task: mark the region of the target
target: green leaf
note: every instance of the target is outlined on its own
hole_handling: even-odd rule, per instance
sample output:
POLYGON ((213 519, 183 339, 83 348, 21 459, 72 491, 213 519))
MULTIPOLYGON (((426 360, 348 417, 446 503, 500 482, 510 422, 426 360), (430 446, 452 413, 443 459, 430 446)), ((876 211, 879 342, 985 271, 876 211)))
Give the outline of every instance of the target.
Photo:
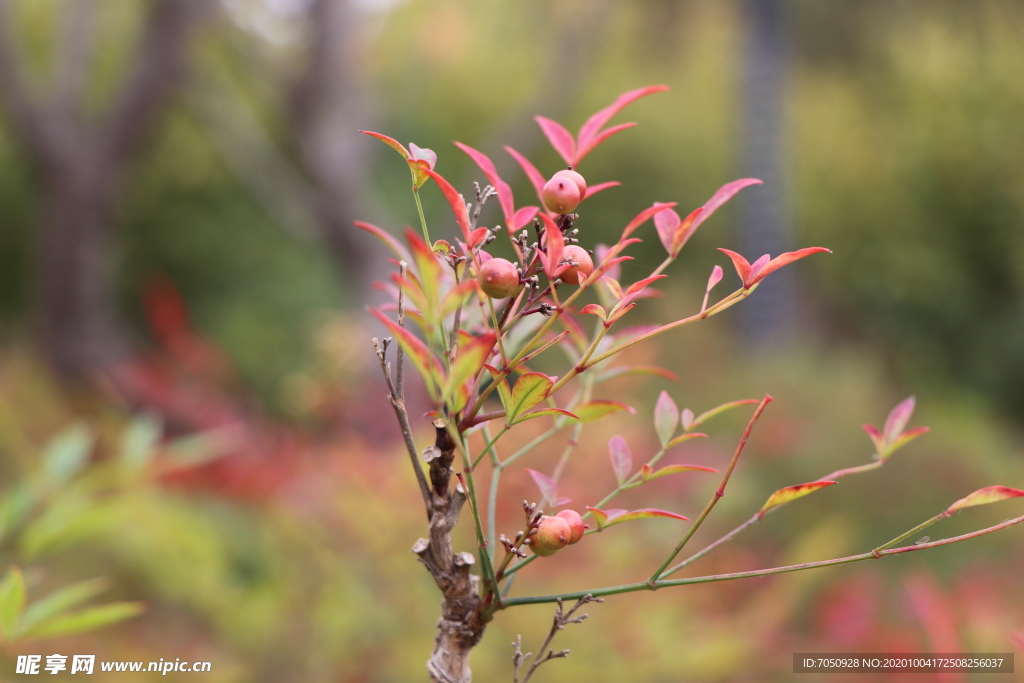
POLYGON ((744 405, 758 404, 760 402, 755 399, 748 399, 735 401, 723 404, 705 412, 700 415, 693 420, 686 429, 687 431, 691 430, 710 419, 734 408, 744 405))
POLYGON ((635 415, 635 409, 623 403, 609 400, 593 400, 573 407, 573 411, 583 423, 592 422, 615 412, 626 411, 635 415))
POLYGON ((155 456, 162 429, 161 421, 154 416, 143 416, 133 420, 123 433, 119 458, 133 469, 143 469, 155 456))
POLYGON ((82 581, 58 590, 44 598, 33 603, 26 609, 19 625, 19 630, 26 631, 49 619, 78 606, 105 591, 109 588, 109 581, 102 577, 82 581))
POLYGON ((809 494, 824 487, 836 484, 836 481, 816 481, 782 488, 773 493, 758 512, 758 516, 761 517, 770 509, 785 504, 809 494))
POLYGON ((94 630, 109 625, 134 617, 144 612, 144 605, 139 602, 117 602, 88 608, 69 614, 57 616, 39 624, 33 629, 25 632, 23 637, 32 639, 58 636, 94 630))
POLYGON ((678 427, 679 419, 679 411, 676 404, 666 391, 662 391, 659 396, 654 411, 654 423, 660 444, 664 447, 672 437, 678 427))
POLYGON ((997 485, 984 488, 978 490, 961 499, 950 506, 946 511, 947 516, 964 508, 992 503, 1017 497, 1024 496, 1024 490, 1016 489, 1004 486, 997 485))
POLYGON ((437 398, 438 389, 442 386, 442 372, 440 364, 423 342, 398 324, 376 309, 370 309, 371 313, 387 326, 423 378, 432 397, 437 398))
POLYGON ((537 417, 548 415, 559 415, 574 419, 579 420, 579 417, 573 413, 567 410, 558 408, 544 408, 521 415, 515 422, 509 424, 518 424, 537 417))
POLYGON ((709 467, 692 465, 670 465, 655 471, 650 466, 645 464, 642 469, 642 476, 644 481, 648 481, 662 477, 674 474, 693 471, 702 471, 706 472, 717 473, 717 469, 709 467))
POLYGON ((11 566, 0 585, 0 629, 5 639, 11 639, 17 631, 17 624, 25 606, 26 598, 26 589, 23 575, 18 567, 11 566))
POLYGON ((653 508, 647 508, 630 511, 618 509, 601 510, 590 506, 586 508, 593 514, 598 525, 598 530, 602 530, 607 527, 618 523, 640 519, 662 517, 690 521, 687 517, 665 510, 653 508))
POLYGON ((550 377, 541 373, 532 372, 521 375, 512 389, 508 402, 505 406, 506 412, 506 422, 510 425, 515 424, 521 415, 543 401, 554 383, 550 377))
POLYGON ((696 432, 692 432, 683 434, 673 439, 664 445, 666 450, 690 440, 698 438, 708 438, 707 434, 696 432))
POLYGON ((83 423, 79 423, 56 436, 46 448, 43 457, 43 467, 50 480, 58 485, 67 482, 82 470, 87 463, 94 441, 94 436, 90 429, 83 423))

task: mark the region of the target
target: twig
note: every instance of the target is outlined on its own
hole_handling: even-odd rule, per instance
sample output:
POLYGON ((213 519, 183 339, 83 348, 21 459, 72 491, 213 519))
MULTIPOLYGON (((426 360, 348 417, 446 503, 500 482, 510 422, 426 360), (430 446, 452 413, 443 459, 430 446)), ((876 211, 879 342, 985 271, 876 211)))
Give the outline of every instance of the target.
MULTIPOLYGON (((404 402, 404 349, 399 344, 396 357, 395 396, 404 402)), ((397 322, 399 326, 404 328, 405 313, 404 302, 404 288, 399 286, 398 301, 397 322)), ((408 263, 403 260, 399 262, 400 276, 404 283, 406 276, 408 267, 408 263)))
POLYGON ((419 463, 418 451, 412 435, 412 430, 405 405, 404 398, 398 395, 386 358, 387 339, 381 344, 377 338, 373 338, 372 343, 389 389, 389 398, 399 422, 401 430, 410 459, 423 498, 428 521, 431 517, 432 506, 430 490, 425 476, 419 463))
POLYGON ((595 598, 589 594, 579 598, 576 603, 568 612, 564 612, 564 607, 561 599, 556 600, 557 606, 552 626, 544 642, 539 650, 540 656, 536 657, 521 682, 519 678, 521 667, 533 653, 522 653, 521 646, 521 636, 517 635, 513 645, 515 652, 513 656, 514 670, 514 683, 526 683, 540 665, 553 659, 568 657, 570 650, 565 649, 558 652, 548 649, 556 634, 568 624, 580 623, 589 616, 585 613, 575 618, 574 614, 584 605, 591 602, 599 603, 604 601, 600 598, 595 598))

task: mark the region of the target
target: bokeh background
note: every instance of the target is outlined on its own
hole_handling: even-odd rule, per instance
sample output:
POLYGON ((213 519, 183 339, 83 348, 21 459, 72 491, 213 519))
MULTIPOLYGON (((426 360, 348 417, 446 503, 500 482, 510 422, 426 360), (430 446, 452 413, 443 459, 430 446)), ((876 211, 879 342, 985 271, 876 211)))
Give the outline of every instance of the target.
MULTIPOLYGON (((720 245, 754 257, 817 244, 834 250, 779 272, 744 305, 648 348, 641 357, 677 372, 679 379, 622 380, 605 391, 637 408, 637 416, 597 423, 566 473, 565 494, 591 505, 613 484, 606 440, 623 433, 637 457, 657 449, 650 413, 660 390, 699 412, 724 400, 775 396, 722 503, 696 540, 712 540, 749 516, 772 490, 868 460, 873 449, 859 425, 879 422, 900 399, 916 393, 919 407, 912 423, 933 428, 885 467, 790 506, 693 568, 713 574, 862 552, 896 536, 977 487, 1024 484, 1024 9, 1013 0, 805 0, 500 2, 496 0, 9 0, 0 5, 0 227, 0 559, 25 571, 30 600, 78 580, 107 576, 105 599, 144 601, 146 613, 119 625, 59 638, 4 643, 1 678, 12 678, 18 653, 93 652, 101 659, 212 661, 211 681, 401 681, 422 679, 440 599, 407 548, 424 532, 415 492, 368 340, 384 332, 363 311, 382 297, 371 284, 386 277, 386 255, 350 225, 358 217, 397 232, 418 222, 400 159, 358 130, 375 130, 437 151, 439 171, 465 193, 483 177, 450 143, 456 139, 490 154, 519 197, 531 197, 530 185, 501 147, 510 143, 548 174, 560 164, 531 117, 556 118, 572 130, 623 91, 660 82, 672 89, 637 102, 616 120, 641 124, 611 139, 583 163, 589 182, 622 181, 584 205, 584 243, 612 240, 628 219, 655 200, 699 207, 723 182, 748 175, 765 179, 705 224, 674 268, 663 298, 645 301, 635 314, 660 321, 695 309, 720 245)), ((1011 652, 1014 631, 1024 631, 1024 543, 1015 529, 949 548, 817 572, 611 598, 555 642, 574 654, 541 669, 534 680, 789 681, 792 652, 1011 652)), ((680 533, 670 520, 620 526, 523 573, 519 594, 595 587, 644 577, 680 533)), ((501 614, 473 656, 478 681, 511 680, 511 641, 518 632, 535 649, 547 631, 552 610, 540 605, 501 614)), ((715 483, 695 477, 632 491, 623 506, 657 505, 695 516, 715 483)), ((716 464, 729 457, 746 415, 716 421, 708 441, 684 447, 675 461, 716 464)), ((1021 513, 1015 500, 949 519, 938 537, 980 528, 1021 513)), ((516 530, 518 500, 538 495, 521 470, 507 477, 508 534, 516 530)), ((643 274, 662 250, 650 227, 623 280, 643 274)), ((435 236, 452 226, 446 204, 430 185, 423 200, 435 236)), ((522 462, 543 471, 566 439, 522 462)))

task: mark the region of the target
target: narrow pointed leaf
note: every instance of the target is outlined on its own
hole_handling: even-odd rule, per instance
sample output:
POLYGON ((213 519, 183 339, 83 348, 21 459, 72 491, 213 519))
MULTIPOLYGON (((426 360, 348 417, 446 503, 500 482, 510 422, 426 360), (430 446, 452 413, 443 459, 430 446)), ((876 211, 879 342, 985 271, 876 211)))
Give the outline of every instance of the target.
POLYGON ((628 105, 638 99, 657 92, 668 91, 668 86, 656 85, 642 88, 627 92, 618 97, 613 103, 594 114, 584 123, 579 132, 578 137, 580 151, 577 159, 577 163, 598 144, 595 140, 604 126, 619 112, 628 105))
POLYGON ((592 303, 587 305, 582 309, 580 311, 580 315, 589 314, 595 315, 603 321, 607 320, 607 315, 603 307, 597 304, 592 303))
POLYGON ((865 424, 861 426, 871 439, 876 450, 876 453, 880 455, 885 451, 885 446, 883 440, 882 434, 873 424, 865 424))
POLYGON ((53 637, 94 630, 109 625, 137 616, 146 610, 142 602, 117 602, 83 609, 73 613, 58 616, 43 622, 23 635, 27 638, 38 638, 53 637))
MULTIPOLYGON (((643 477, 645 481, 651 480, 674 474, 696 471, 708 472, 713 473, 718 473, 717 469, 703 466, 679 464, 666 466, 656 471, 653 471, 643 477)), ((646 464, 644 467, 648 467, 646 464)))
POLYGON ((627 238, 638 228, 648 220, 663 211, 671 209, 677 205, 675 202, 665 203, 655 202, 652 206, 645 209, 635 216, 625 228, 620 238, 620 242, 627 238))
MULTIPOLYGON (((488 332, 466 343, 461 343, 454 361, 451 365, 442 399, 447 401, 465 383, 475 376, 479 368, 491 355, 496 339, 494 332, 488 332)), ((451 406, 452 411, 458 411, 462 406, 451 406)))
POLYGON ((930 431, 929 427, 918 427, 905 432, 895 439, 888 447, 883 458, 887 458, 904 446, 918 437, 930 431))
POLYGON ((632 407, 620 402, 608 400, 595 400, 578 405, 573 408, 573 412, 577 415, 581 422, 592 422, 615 412, 625 411, 635 415, 635 411, 632 407))
POLYGON ((377 226, 361 221, 354 221, 355 226, 373 235, 387 246, 398 258, 411 263, 412 259, 408 251, 402 243, 396 238, 377 226))
POLYGON ((700 438, 708 438, 707 434, 696 432, 687 432, 669 441, 665 446, 666 450, 674 447, 690 440, 700 438))
POLYGON ((468 210, 464 200, 451 184, 439 174, 432 170, 428 169, 424 169, 425 173, 435 180, 452 210, 464 239, 468 244, 470 237, 470 224, 468 210))
POLYGON ((401 155, 403 159, 407 160, 413 158, 409 151, 400 143, 396 140, 388 136, 378 133, 364 130, 363 133, 378 139, 391 147, 401 155))
POLYGON ((758 513, 758 516, 763 516, 770 509, 785 504, 809 494, 824 487, 833 485, 837 483, 836 481, 817 481, 782 488, 774 492, 767 500, 758 513))
POLYGON ((666 391, 662 391, 659 395, 654 411, 654 421, 655 429, 659 439, 660 444, 664 447, 672 437, 677 429, 679 420, 679 412, 676 404, 666 391))
POLYGON ((638 281, 629 286, 624 292, 625 296, 641 292, 643 290, 652 283, 667 276, 662 274, 658 274, 638 281))
POLYGON ((750 263, 741 255, 733 251, 722 248, 717 249, 727 255, 732 261, 737 273, 745 287, 747 287, 747 283, 750 277, 751 269, 750 263))
POLYGON ((904 431, 915 409, 915 397, 911 396, 905 399, 892 409, 887 417, 883 430, 883 443, 890 444, 904 431))
POLYGON ((438 257, 431 246, 427 245, 414 231, 406 229, 405 234, 406 240, 410 247, 419 277, 419 283, 424 292, 426 309, 420 311, 430 323, 435 324, 440 322, 439 313, 439 298, 444 272, 438 257))
POLYGON ((554 383, 547 375, 537 372, 522 374, 512 388, 509 405, 506 405, 506 420, 512 425, 524 413, 540 403, 546 398, 548 392, 554 383))
POLYGON ((661 212, 655 215, 654 220, 655 227, 660 240, 668 254, 672 254, 672 244, 676 229, 681 225, 681 219, 679 215, 676 211, 670 209, 661 212))
POLYGON ((673 258, 677 257, 689 239, 696 231, 700 224, 698 220, 703 214, 704 208, 700 207, 689 214, 680 224, 676 229, 672 237, 670 247, 670 253, 673 258))
POLYGON ((528 159, 513 148, 506 146, 505 149, 516 161, 520 166, 534 187, 539 201, 543 204, 542 193, 543 187, 546 181, 543 176, 528 159))
POLYGON ((689 431, 710 419, 739 406, 757 404, 760 402, 755 399, 746 399, 726 403, 711 409, 701 414, 691 422, 690 426, 686 428, 689 431))
POLYGON ((436 396, 436 389, 442 385, 441 380, 443 374, 440 364, 423 342, 378 310, 370 309, 371 313, 387 326, 389 330, 401 346, 427 384, 428 388, 432 395, 436 396))
POLYGON ((11 566, 4 578, 0 583, 0 631, 6 639, 10 639, 15 633, 26 602, 26 587, 22 573, 18 567, 11 566))
POLYGON ((629 122, 610 127, 600 132, 588 145, 577 150, 573 165, 576 166, 595 148, 613 135, 624 130, 637 126, 636 122, 629 122))
POLYGON ((529 223, 537 214, 539 210, 537 206, 526 206, 516 210, 511 222, 507 227, 509 233, 513 233, 529 223))
POLYGON ((601 192, 612 187, 620 186, 622 184, 617 181, 608 181, 610 182, 599 183, 592 186, 588 186, 586 196, 588 198, 592 197, 600 192, 601 192))
POLYGON ((722 186, 701 208, 701 212, 696 218, 690 229, 694 231, 718 209, 744 188, 753 185, 762 184, 762 181, 754 178, 747 178, 733 181, 722 186))
POLYGON ((954 503, 946 510, 946 516, 963 509, 969 507, 993 503, 1013 498, 1024 496, 1024 490, 1016 489, 1004 486, 995 485, 983 488, 976 491, 954 503))
POLYGON ((540 252, 541 259, 545 267, 545 271, 549 278, 554 279, 568 266, 560 264, 564 249, 564 237, 556 225, 547 214, 539 214, 545 227, 544 240, 547 252, 540 252))
POLYGON ((509 185, 499 176, 493 163, 489 157, 475 149, 455 141, 456 146, 472 158, 483 172, 497 193, 499 201, 507 227, 513 225, 515 212, 512 191, 509 185))
POLYGON ((719 265, 715 265, 708 280, 706 291, 709 292, 723 279, 723 270, 719 265))
POLYGON ((833 253, 829 249, 821 247, 811 247, 792 252, 785 253, 773 259, 766 265, 757 272, 748 286, 758 283, 773 272, 795 261, 816 253, 833 253))
POLYGON ((632 469, 632 454, 627 443, 622 436, 616 435, 611 438, 608 445, 612 467, 620 484, 628 477, 632 469))
POLYGON ((552 478, 538 471, 526 467, 526 470, 537 486, 541 493, 546 507, 553 507, 555 502, 558 498, 558 485, 552 478))
POLYGON ((684 408, 681 414, 681 423, 685 431, 689 431, 693 424, 695 418, 694 414, 692 410, 688 408, 684 408))
POLYGON ((544 408, 538 410, 532 411, 524 414, 517 418, 514 424, 519 424, 528 420, 544 416, 562 416, 577 420, 581 419, 571 411, 559 408, 544 408))
POLYGON ((647 508, 630 511, 619 509, 600 510, 596 508, 588 507, 587 509, 592 512, 598 523, 598 528, 602 530, 614 524, 640 519, 659 518, 668 518, 689 521, 687 517, 670 511, 654 508, 647 508))
POLYGON ((95 578, 76 583, 58 590, 30 605, 25 611, 19 625, 21 632, 30 630, 42 622, 81 605, 107 590, 111 583, 105 578, 95 578))
POLYGON ((535 119, 547 139, 555 150, 569 166, 573 165, 576 152, 576 143, 571 134, 560 124, 552 120, 545 117, 537 116, 535 119))

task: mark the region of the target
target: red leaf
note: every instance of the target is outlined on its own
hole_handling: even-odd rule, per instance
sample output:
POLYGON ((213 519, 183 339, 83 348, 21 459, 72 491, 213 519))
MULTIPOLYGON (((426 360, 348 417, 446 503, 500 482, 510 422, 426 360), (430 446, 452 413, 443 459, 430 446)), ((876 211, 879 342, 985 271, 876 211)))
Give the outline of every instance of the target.
POLYGON ((588 186, 586 197, 589 198, 600 192, 613 187, 619 186, 622 184, 617 181, 610 181, 608 182, 600 183, 592 186, 588 186))
POLYGON ((915 396, 910 396, 901 402, 891 410, 885 422, 883 430, 883 442, 889 444, 897 438, 904 430, 912 415, 915 408, 915 396))
POLYGON ((676 229, 681 225, 681 219, 678 213, 673 210, 665 210, 655 215, 654 220, 655 227, 659 237, 664 247, 668 253, 672 254, 672 244, 676 229))
POLYGON ((542 473, 526 467, 526 470, 540 490, 545 503, 549 507, 554 507, 554 503, 558 497, 558 485, 552 478, 542 473))
POLYGON ((376 237, 392 250, 398 258, 411 263, 411 257, 408 251, 400 241, 382 229, 374 225, 361 221, 354 221, 355 226, 370 233, 376 237))
POLYGON ((564 248, 564 237, 554 222, 547 214, 541 213, 539 215, 545 227, 544 240, 547 252, 540 251, 539 254, 545 270, 549 278, 553 279, 568 266, 560 264, 564 248))
POLYGON ((881 432, 872 424, 865 424, 861 427, 870 437, 876 449, 876 453, 880 455, 885 449, 881 432))
POLYGON ((751 271, 751 267, 749 263, 744 257, 737 253, 727 249, 719 248, 719 251, 725 254, 731 259, 738 274, 745 287, 751 271))
MULTIPOLYGON (((599 243, 594 247, 594 262, 599 265, 603 264, 607 259, 610 249, 607 245, 599 243)), ((604 274, 606 277, 614 280, 618 280, 620 276, 620 268, 616 265, 606 270, 604 274)))
POLYGON ((659 279, 667 277, 666 275, 660 274, 661 275, 656 275, 646 278, 635 283, 625 290, 625 296, 627 296, 641 292, 644 289, 651 283, 659 279))
POLYGON ((535 119, 541 128, 544 134, 555 150, 563 159, 567 165, 573 166, 576 149, 576 143, 571 134, 560 124, 548 118, 537 116, 535 119))
POLYGON ((457 222, 463 235, 464 240, 468 243, 470 240, 470 225, 467 207, 462 197, 441 175, 430 169, 424 169, 424 172, 434 179, 437 183, 453 211, 457 222))
MULTIPOLYGON (((542 195, 543 187, 546 181, 542 175, 530 161, 513 148, 506 146, 505 149, 517 162, 523 170, 534 187, 539 201, 543 204, 542 195)), ((593 192, 588 189, 588 194, 593 192)))
POLYGON ((484 239, 488 233, 488 229, 480 227, 474 230, 470 235, 467 245, 470 249, 474 248, 484 241, 484 239))
POLYGON ((508 184, 504 182, 498 174, 492 161, 484 154, 475 149, 456 141, 454 144, 471 157, 483 172, 497 193, 506 224, 512 230, 515 215, 512 191, 508 184))
POLYGON ((436 392, 440 385, 443 372, 439 363, 423 342, 378 310, 370 308, 370 312, 387 326, 392 335, 396 338, 423 378, 432 395, 436 396, 436 392))
POLYGON ((660 444, 664 447, 673 436, 678 426, 679 420, 679 411, 674 401, 666 391, 662 391, 657 400, 654 411, 654 422, 657 434, 659 438, 660 444))
POLYGON ((641 225, 654 216, 662 211, 669 209, 678 205, 674 202, 666 203, 655 202, 653 206, 641 211, 625 228, 620 238, 620 242, 624 240, 641 225))
POLYGON ((430 169, 432 170, 436 167, 437 157, 436 153, 432 150, 427 148, 421 148, 411 142, 409 146, 410 154, 410 158, 415 160, 426 161, 430 169))
POLYGON ((831 253, 830 249, 819 247, 812 247, 798 250, 794 252, 787 252, 773 259, 756 274, 748 287, 762 280, 773 272, 786 265, 800 259, 815 253, 831 253))
POLYGON ((579 164, 587 154, 611 136, 626 129, 637 126, 636 122, 631 122, 617 125, 604 130, 595 137, 592 142, 585 147, 578 149, 575 160, 574 166, 579 164))
POLYGON ((708 280, 707 287, 708 292, 716 286, 723 278, 723 271, 721 267, 717 265, 715 265, 708 280))
POLYGON ((580 312, 580 315, 587 314, 592 314, 599 317, 602 321, 606 321, 607 315, 603 307, 594 303, 586 305, 580 312))
POLYGON ((684 408, 681 414, 681 423, 684 430, 689 431, 694 421, 694 412, 688 408, 684 408))
POLYGON ((702 207, 702 211, 695 221, 691 229, 695 231, 697 227, 710 217, 714 212, 744 188, 753 185, 762 184, 762 180, 751 178, 747 178, 733 181, 722 186, 702 207))
POLYGON ((700 207, 689 214, 676 229, 672 238, 670 254, 673 258, 677 257, 680 252, 699 225, 698 218, 704 214, 704 208, 700 207))
POLYGON ((983 488, 974 492, 951 505, 946 511, 947 516, 964 508, 992 503, 1013 498, 1024 496, 1024 490, 1016 489, 1004 486, 997 485, 983 488))
POLYGON ((388 136, 374 132, 365 130, 360 132, 376 138, 395 149, 403 158, 408 160, 413 158, 407 149, 396 140, 388 136))
POLYGON ((517 210, 513 216, 511 223, 507 227, 510 233, 517 231, 532 220, 539 210, 537 206, 525 206, 517 210))
POLYGON ((632 468, 632 454, 626 442, 622 436, 616 435, 609 440, 608 446, 612 465, 618 481, 621 484, 628 476, 632 468))
POLYGON ((622 109, 639 98, 655 93, 669 90, 668 86, 656 85, 642 88, 627 92, 621 95, 610 105, 594 114, 584 123, 579 132, 578 138, 581 151, 577 163, 596 146, 594 140, 603 126, 622 109))

